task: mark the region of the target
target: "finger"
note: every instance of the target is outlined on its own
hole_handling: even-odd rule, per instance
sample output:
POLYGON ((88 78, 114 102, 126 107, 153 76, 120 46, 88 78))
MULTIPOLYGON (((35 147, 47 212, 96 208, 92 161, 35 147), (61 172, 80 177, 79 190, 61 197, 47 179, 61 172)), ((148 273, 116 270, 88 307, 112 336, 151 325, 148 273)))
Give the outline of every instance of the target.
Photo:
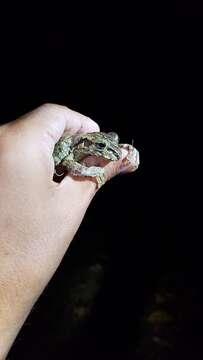
POLYGON ((45 139, 48 144, 50 151, 53 152, 54 146, 63 134, 65 132, 71 135, 77 133, 81 133, 99 131, 99 127, 97 123, 88 117, 70 109, 64 106, 55 104, 45 104, 28 113, 23 116, 16 121, 21 121, 25 123, 29 127, 32 134, 36 134, 38 139, 42 137, 45 139))
POLYGON ((120 168, 122 163, 124 159, 128 154, 127 150, 125 149, 121 149, 122 153, 122 154, 120 159, 116 161, 107 161, 102 159, 100 165, 98 166, 102 166, 104 169, 105 177, 106 181, 107 181, 111 179, 120 173, 120 168))

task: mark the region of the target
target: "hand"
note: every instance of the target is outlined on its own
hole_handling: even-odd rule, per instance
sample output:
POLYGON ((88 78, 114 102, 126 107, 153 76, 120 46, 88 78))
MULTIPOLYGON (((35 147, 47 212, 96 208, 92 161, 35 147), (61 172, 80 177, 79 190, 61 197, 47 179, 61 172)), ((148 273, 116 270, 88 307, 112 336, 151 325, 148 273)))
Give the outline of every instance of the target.
MULTIPOLYGON (((55 144, 66 130, 70 134, 99 131, 98 125, 92 120, 63 106, 51 104, 46 104, 10 123, 0 127, 0 257, 0 359, 4 359, 19 330, 37 299, 57 268, 77 230, 84 216, 86 210, 96 191, 96 183, 89 178, 82 181, 67 175, 60 184, 53 181, 54 165, 52 155, 55 144)), ((121 160, 115 163, 105 164, 106 175, 108 179, 117 174, 121 160)))

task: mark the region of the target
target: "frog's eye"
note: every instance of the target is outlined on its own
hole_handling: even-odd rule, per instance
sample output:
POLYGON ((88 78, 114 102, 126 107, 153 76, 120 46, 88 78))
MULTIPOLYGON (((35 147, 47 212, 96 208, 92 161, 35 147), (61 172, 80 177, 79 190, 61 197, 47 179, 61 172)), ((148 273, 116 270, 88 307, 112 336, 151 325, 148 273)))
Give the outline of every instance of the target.
POLYGON ((98 149, 103 149, 105 146, 105 144, 103 143, 97 143, 96 146, 98 149))

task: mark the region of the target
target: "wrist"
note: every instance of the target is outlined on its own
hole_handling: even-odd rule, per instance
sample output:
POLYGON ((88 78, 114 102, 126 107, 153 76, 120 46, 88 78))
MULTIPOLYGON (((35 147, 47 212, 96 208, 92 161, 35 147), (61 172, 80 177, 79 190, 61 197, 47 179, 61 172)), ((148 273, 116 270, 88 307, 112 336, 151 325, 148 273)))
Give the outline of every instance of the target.
POLYGON ((33 278, 28 283, 28 278, 24 276, 23 271, 22 271, 14 266, 15 261, 11 262, 9 259, 9 264, 6 264, 1 254, 2 262, 0 268, 0 360, 5 359, 7 354, 15 339, 19 331, 31 310, 33 306, 40 294, 42 290, 37 283, 36 278, 34 284, 33 278), (26 278, 27 280, 27 286, 26 283, 26 278))

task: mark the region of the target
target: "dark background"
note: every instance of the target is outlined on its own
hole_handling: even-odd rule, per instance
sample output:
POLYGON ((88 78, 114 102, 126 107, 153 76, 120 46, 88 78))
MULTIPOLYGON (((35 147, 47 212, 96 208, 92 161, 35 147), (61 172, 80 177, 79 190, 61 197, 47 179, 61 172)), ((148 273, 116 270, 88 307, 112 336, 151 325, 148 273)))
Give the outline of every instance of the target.
POLYGON ((176 16, 187 17, 202 17, 203 15, 203 7, 202 2, 197 0, 193 1, 189 0, 184 1, 182 0, 176 0, 176 16))
MULTIPOLYGON (((1 122, 9 121, 45 102, 52 102, 62 104, 89 116, 99 123, 102 131, 117 131, 122 142, 131 142, 134 138, 134 144, 140 152, 141 166, 134 174, 116 177, 98 192, 87 212, 84 220, 60 267, 32 311, 9 354, 9 359, 50 359, 60 358, 79 359, 83 356, 92 359, 168 359, 182 356, 186 359, 202 353, 197 340, 200 334, 198 325, 201 319, 200 303, 198 288, 199 260, 197 246, 191 246, 191 242, 195 243, 194 235, 190 237, 188 217, 184 212, 185 198, 189 199, 186 183, 179 176, 175 161, 177 157, 175 143, 180 141, 179 133, 182 129, 180 97, 178 97, 178 115, 173 109, 177 89, 171 87, 170 54, 162 41, 157 45, 153 34, 140 28, 142 37, 136 37, 129 47, 119 45, 114 49, 117 40, 111 43, 112 56, 108 50, 90 56, 85 43, 77 49, 77 41, 71 48, 70 43, 71 36, 63 29, 46 30, 42 33, 31 35, 26 40, 25 29, 20 34, 7 36, 3 45, 1 75, 1 122), (74 327, 74 320, 66 310, 70 302, 72 283, 80 282, 81 272, 96 262, 101 264, 104 274, 88 318, 74 327), (173 318, 172 323, 164 320, 147 320, 152 312, 163 310, 173 318), (164 304, 155 301, 157 291, 164 294, 164 304), (178 218, 179 232, 175 228, 175 223, 178 218)), ((188 165, 184 150, 178 165, 183 166, 184 174, 188 165)))

